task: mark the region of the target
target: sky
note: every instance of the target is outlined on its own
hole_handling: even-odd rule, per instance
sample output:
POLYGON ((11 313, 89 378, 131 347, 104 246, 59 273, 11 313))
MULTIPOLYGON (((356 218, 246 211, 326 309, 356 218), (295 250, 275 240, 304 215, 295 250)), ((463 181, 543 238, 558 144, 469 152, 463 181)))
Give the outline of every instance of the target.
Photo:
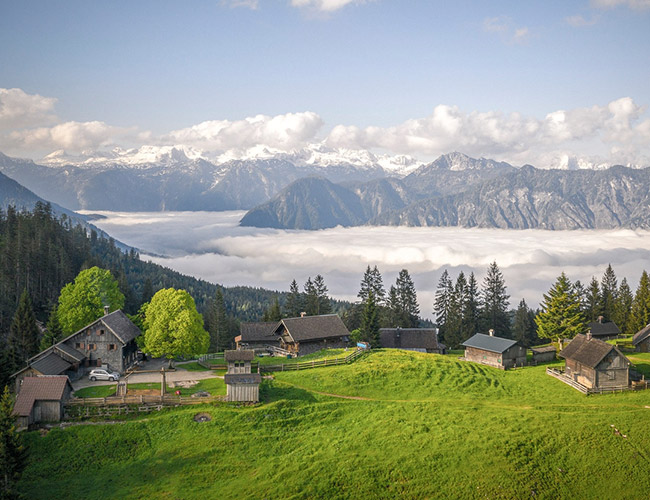
POLYGON ((361 149, 428 160, 452 151, 541 167, 621 163, 650 167, 650 0, 499 1, 371 0, 231 0, 193 1, 3 0, 0 4, 0 152, 35 159, 61 148, 71 153, 118 147, 182 145, 213 153, 265 145, 285 152, 319 142, 333 148, 361 149))
POLYGON ((562 271, 573 281, 580 280, 586 287, 594 276, 599 282, 607 266, 611 264, 620 282, 625 276, 632 291, 636 291, 641 273, 650 261, 650 231, 622 229, 606 230, 562 231, 482 229, 478 228, 344 227, 315 231, 265 229, 237 226, 244 211, 225 212, 152 212, 148 213, 94 212, 106 216, 93 222, 121 242, 140 248, 142 257, 185 274, 227 286, 245 285, 286 291, 294 278, 301 287, 310 276, 323 275, 331 297, 354 301, 366 266, 378 266, 386 289, 393 285, 400 270, 407 269, 415 283, 422 317, 432 318, 435 292, 441 274, 446 269, 454 281, 462 270, 467 276, 473 271, 480 285, 491 262, 496 261, 504 277, 513 310, 524 298, 529 307, 536 308, 562 271))

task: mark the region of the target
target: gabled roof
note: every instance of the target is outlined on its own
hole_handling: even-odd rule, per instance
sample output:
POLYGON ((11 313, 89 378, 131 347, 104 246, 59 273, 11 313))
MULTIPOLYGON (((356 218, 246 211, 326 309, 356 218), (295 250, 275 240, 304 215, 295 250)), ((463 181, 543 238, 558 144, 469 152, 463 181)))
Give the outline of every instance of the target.
POLYGON ((272 341, 276 340, 275 330, 278 325, 278 322, 258 322, 254 323, 240 323, 240 342, 263 341, 267 340, 272 341))
POLYGON ((18 416, 29 416, 31 412, 34 402, 38 400, 54 401, 62 399, 66 386, 72 387, 67 376, 41 376, 37 377, 27 377, 22 381, 21 389, 16 398, 13 413, 18 416))
POLYGON ((54 352, 51 352, 46 355, 30 363, 30 367, 36 370, 43 375, 58 375, 64 372, 72 365, 54 352))
POLYGON ((546 346, 542 347, 531 347, 531 351, 534 353, 538 353, 555 352, 556 348, 553 346, 546 346))
POLYGON ((634 335, 632 341, 633 345, 637 345, 641 342, 650 337, 650 324, 649 324, 644 328, 642 329, 634 335))
POLYGON ((255 350, 226 350, 224 354, 225 361, 229 362, 232 361, 252 361, 255 356, 255 350))
POLYGON ((97 320, 105 324, 118 339, 124 344, 126 344, 141 334, 140 330, 121 310, 117 310, 97 320))
POLYGON ((440 348, 437 338, 437 330, 434 328, 430 329, 426 328, 380 328, 380 336, 381 346, 385 348, 422 349, 434 350, 440 348))
POLYGON ((461 345, 467 347, 471 347, 491 352, 501 353, 518 343, 514 340, 477 333, 461 345))
POLYGON ((257 373, 243 373, 239 374, 224 374, 224 380, 226 384, 238 383, 245 384, 257 384, 261 383, 261 375, 257 373))
POLYGON ((596 321, 588 323, 588 327, 594 337, 601 337, 616 336, 621 334, 621 332, 617 325, 612 321, 596 321))
POLYGON ((559 356, 567 360, 572 360, 589 367, 594 368, 613 350, 622 357, 629 363, 627 359, 616 347, 601 340, 593 338, 589 338, 585 335, 579 334, 559 353, 559 356))
POLYGON ((329 315, 311 316, 292 318, 287 318, 280 321, 275 330, 275 334, 281 334, 283 325, 286 329, 293 340, 297 342, 315 340, 328 338, 350 336, 349 332, 338 315, 334 314, 329 315))
POLYGON ((66 344, 59 343, 53 346, 53 350, 57 350, 62 352, 76 362, 80 362, 85 359, 86 355, 66 344))

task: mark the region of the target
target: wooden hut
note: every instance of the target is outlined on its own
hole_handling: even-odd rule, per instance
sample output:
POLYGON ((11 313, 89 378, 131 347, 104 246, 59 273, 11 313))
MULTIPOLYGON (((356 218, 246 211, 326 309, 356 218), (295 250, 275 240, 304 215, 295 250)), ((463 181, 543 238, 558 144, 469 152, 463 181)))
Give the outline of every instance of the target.
POLYGON ((224 378, 227 388, 227 401, 252 402, 259 402, 259 386, 261 382, 261 378, 260 373, 251 373, 251 363, 255 356, 254 350, 231 350, 225 351, 224 358, 228 365, 228 369, 224 378))
POLYGON ((466 348, 464 359, 466 360, 493 366, 502 369, 512 368, 518 366, 524 366, 526 363, 526 349, 513 340, 494 336, 492 331, 489 335, 478 333, 466 341, 462 345, 466 348))
POLYGON ((555 346, 546 346, 542 347, 531 347, 532 356, 532 360, 535 365, 537 364, 551 362, 556 360, 557 352, 555 346))
POLYGON ((429 353, 446 354, 446 346, 439 342, 436 328, 383 328, 378 331, 380 331, 380 342, 382 348, 389 348, 409 350, 429 353))
POLYGON ((266 352, 271 347, 280 347, 279 336, 274 333, 279 322, 274 322, 240 323, 240 335, 235 337, 236 349, 252 349, 256 351, 266 352))
POLYGON ((558 355, 566 360, 565 375, 574 381, 589 389, 602 388, 626 388, 629 384, 629 371, 630 361, 614 346, 591 336, 578 334, 558 355))
POLYGON ((16 399, 13 412, 17 419, 17 428, 21 430, 40 422, 56 422, 62 420, 64 413, 63 403, 71 397, 73 389, 67 376, 32 376, 24 378, 21 390, 16 399))
POLYGON ((650 352, 650 324, 649 324, 634 335, 632 341, 636 351, 645 353, 650 352))
POLYGON ((594 339, 606 340, 618 338, 621 334, 621 332, 617 325, 612 321, 608 321, 604 320, 603 316, 599 316, 597 321, 591 322, 588 325, 588 329, 594 339))
POLYGON ((350 334, 338 315, 334 314, 329 315, 309 316, 282 319, 278 324, 274 333, 280 337, 280 347, 292 354, 299 356, 309 354, 327 348, 342 348, 347 346, 350 334))

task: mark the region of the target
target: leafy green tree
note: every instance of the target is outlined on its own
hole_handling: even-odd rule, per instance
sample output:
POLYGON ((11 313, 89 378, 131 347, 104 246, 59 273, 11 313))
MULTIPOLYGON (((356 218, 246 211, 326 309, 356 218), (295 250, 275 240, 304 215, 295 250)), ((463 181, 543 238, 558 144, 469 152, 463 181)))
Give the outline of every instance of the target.
POLYGON ((1 473, 2 489, 0 493, 0 498, 5 499, 17 499, 21 497, 16 486, 27 464, 27 453, 15 428, 15 418, 12 414, 13 408, 13 399, 8 387, 5 386, 4 391, 0 399, 0 469, 1 473))
POLYGON ((304 308, 303 297, 299 290, 297 282, 293 279, 290 285, 289 293, 286 300, 284 307, 285 315, 288 317, 298 317, 304 308))
POLYGON ((510 323, 508 315, 509 296, 506 292, 506 288, 505 281, 496 262, 493 262, 488 268, 487 274, 483 282, 483 287, 481 292, 482 298, 482 309, 481 313, 482 321, 482 325, 486 331, 492 329, 497 336, 505 337, 509 337, 510 331, 510 323))
POLYGON ((104 315, 104 306, 108 306, 110 313, 124 306, 124 295, 120 292, 118 283, 113 277, 109 271, 95 266, 80 272, 73 283, 67 284, 61 291, 58 303, 58 318, 64 335, 72 334, 104 315))
POLYGON ((528 347, 534 344, 536 336, 535 331, 534 314, 528 307, 524 299, 522 299, 515 313, 515 316, 513 330, 514 339, 518 341, 522 346, 528 347))
POLYGON ((629 326, 633 299, 633 295, 629 286, 626 278, 623 278, 620 285, 616 298, 614 309, 614 315, 613 320, 620 329, 622 333, 637 333, 635 332, 630 332, 629 326))
POLYGON ((586 294, 586 307, 585 312, 587 322, 595 322, 602 313, 602 304, 599 281, 593 276, 586 294))
POLYGON ((145 348, 148 353, 155 357, 164 357, 171 359, 178 356, 187 358, 201 355, 206 353, 210 344, 210 337, 203 327, 203 317, 197 312, 194 300, 187 291, 169 288, 160 290, 155 294, 146 309, 146 314, 144 321, 145 348))
POLYGON ((383 303, 385 299, 386 293, 383 286, 383 279, 376 265, 372 268, 368 265, 361 282, 360 289, 357 295, 363 304, 366 302, 369 292, 372 291, 374 295, 376 304, 379 305, 383 303))
POLYGON ((633 301, 631 310, 630 319, 629 331, 636 333, 650 323, 650 279, 645 269, 642 273, 633 301))
POLYGON ((39 352, 39 332, 33 312, 31 300, 26 288, 21 295, 19 304, 12 321, 9 332, 8 341, 8 346, 12 362, 12 371, 22 367, 28 359, 39 352))
POLYGON ((606 320, 614 320, 616 304, 618 292, 618 288, 617 279, 611 264, 609 264, 603 276, 601 283, 601 300, 602 314, 606 320))
POLYGON ((63 333, 58 318, 57 306, 54 304, 50 313, 46 327, 46 330, 41 340, 40 349, 45 350, 61 340, 63 337, 63 333))
POLYGON ((584 333, 586 328, 578 297, 577 297, 570 281, 563 271, 549 291, 544 297, 542 307, 535 319, 537 327, 537 336, 559 342, 564 338, 572 338, 577 334, 584 333))

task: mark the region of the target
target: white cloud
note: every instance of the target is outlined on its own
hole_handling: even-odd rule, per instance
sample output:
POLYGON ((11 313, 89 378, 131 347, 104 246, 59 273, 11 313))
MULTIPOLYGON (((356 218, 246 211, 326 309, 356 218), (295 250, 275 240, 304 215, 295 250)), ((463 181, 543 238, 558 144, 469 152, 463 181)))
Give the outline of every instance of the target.
POLYGON ((12 130, 28 126, 40 125, 44 123, 51 122, 54 118, 52 112, 57 99, 53 98, 44 97, 37 94, 28 94, 21 89, 15 88, 10 89, 0 88, 0 130, 12 130))
POLYGON ((232 149, 246 149, 261 144, 286 151, 304 146, 313 139, 323 123, 319 115, 313 112, 302 112, 273 116, 259 115, 235 121, 222 120, 206 121, 188 128, 172 131, 161 139, 164 144, 183 144, 209 151, 220 151, 232 149))
POLYGON ((650 151, 648 140, 650 125, 647 120, 637 123, 645 111, 628 96, 611 102, 607 105, 550 112, 543 118, 525 117, 518 113, 482 112, 465 112, 456 106, 438 105, 428 117, 411 119, 392 127, 368 127, 364 129, 353 126, 339 125, 333 128, 326 140, 329 146, 356 149, 370 149, 379 148, 401 154, 436 156, 454 150, 477 156, 491 156, 511 161, 528 162, 544 168, 537 160, 564 149, 571 149, 574 155, 593 153, 588 147, 594 140, 604 147, 635 152, 638 160, 645 159, 650 151))
POLYGON ((505 277, 513 309, 522 297, 534 308, 563 270, 572 279, 588 283, 592 276, 600 277, 610 262, 620 278, 626 276, 634 289, 642 271, 650 261, 650 231, 598 230, 564 231, 388 227, 336 228, 318 231, 290 231, 238 227, 237 223, 243 212, 198 212, 122 213, 100 212, 108 217, 94 222, 115 238, 148 251, 171 256, 151 258, 156 262, 188 274, 225 285, 250 285, 286 291, 292 278, 303 284, 309 275, 323 274, 332 296, 355 301, 360 280, 367 265, 378 265, 388 287, 402 268, 407 268, 415 281, 422 313, 430 316, 436 285, 440 274, 446 267, 454 277, 461 270, 475 273, 480 284, 489 264, 496 260, 505 277))
POLYGON ((301 8, 310 8, 318 11, 327 13, 336 11, 348 5, 360 5, 368 2, 370 0, 291 0, 291 6, 301 8))
POLYGON ((650 0, 591 0, 592 6, 599 8, 613 8, 623 6, 636 10, 642 10, 650 8, 650 0))
POLYGON ((576 15, 565 18, 565 21, 570 25, 574 27, 582 27, 595 25, 599 21, 599 16, 593 16, 589 19, 584 18, 582 15, 576 15))
POLYGON ((498 34, 504 42, 509 43, 521 44, 526 42, 530 35, 530 30, 526 27, 516 27, 513 22, 512 19, 506 16, 501 16, 483 19, 483 30, 488 33, 498 34))
POLYGON ((259 8, 259 4, 258 0, 221 0, 221 5, 225 7, 236 8, 247 8, 251 10, 256 10, 259 8))

